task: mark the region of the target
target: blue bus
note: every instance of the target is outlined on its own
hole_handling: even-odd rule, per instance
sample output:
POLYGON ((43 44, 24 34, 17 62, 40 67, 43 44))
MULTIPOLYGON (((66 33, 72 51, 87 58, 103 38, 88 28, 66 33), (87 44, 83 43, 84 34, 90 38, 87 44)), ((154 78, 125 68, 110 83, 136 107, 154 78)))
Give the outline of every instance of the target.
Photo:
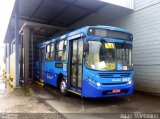
POLYGON ((38 57, 35 61, 35 70, 34 74, 35 78, 41 79, 44 83, 49 84, 58 88, 62 94, 66 94, 70 92, 80 95, 83 97, 92 97, 90 98, 102 97, 119 96, 131 94, 133 93, 133 88, 134 84, 133 79, 132 49, 133 35, 126 30, 120 28, 108 26, 86 26, 79 29, 56 38, 54 38, 46 42, 37 45, 36 49, 37 51, 38 57))

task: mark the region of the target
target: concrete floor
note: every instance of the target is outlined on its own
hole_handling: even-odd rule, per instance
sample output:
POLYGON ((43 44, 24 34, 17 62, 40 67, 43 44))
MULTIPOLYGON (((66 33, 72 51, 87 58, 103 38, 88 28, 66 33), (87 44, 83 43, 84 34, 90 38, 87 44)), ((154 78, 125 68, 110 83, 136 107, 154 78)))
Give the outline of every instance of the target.
POLYGON ((160 97, 158 97, 138 92, 136 92, 132 95, 121 97, 115 97, 99 99, 91 99, 85 98, 83 99, 79 96, 70 93, 67 97, 62 95, 55 89, 51 87, 46 86, 43 88, 37 87, 39 86, 34 86, 35 91, 39 98, 56 109, 58 111, 63 114, 66 118, 73 119, 77 119, 88 118, 97 119, 116 118, 114 119, 120 118, 121 114, 130 113, 134 114, 145 113, 159 113, 159 119, 160 117, 160 97))
POLYGON ((18 89, 11 93, 10 91, 9 93, 7 82, 5 79, 4 81, 1 75, 0 77, 0 119, 64 119, 64 116, 59 113, 55 108, 51 106, 39 99, 39 98, 34 92, 30 95, 26 95, 22 92, 21 91, 20 93, 21 89, 18 89))
POLYGON ((71 93, 67 96, 64 96, 59 93, 55 88, 48 86, 45 85, 43 88, 37 84, 33 84, 32 86, 34 93, 33 95, 29 96, 19 96, 13 95, 14 93, 11 95, 6 89, 5 81, 0 79, 0 113, 21 113, 21 117, 22 117, 27 113, 32 113, 32 117, 39 119, 43 118, 48 119, 52 119, 50 118, 57 119, 65 118, 72 119, 115 119, 122 118, 121 116, 125 114, 133 114, 128 116, 132 117, 134 113, 135 114, 154 113, 159 113, 158 118, 160 118, 160 97, 152 96, 147 94, 136 92, 132 95, 121 97, 114 97, 99 99, 93 99, 83 98, 83 99, 79 96, 75 95, 71 93), (40 114, 45 114, 44 113, 48 116, 46 116, 40 114), (50 114, 54 114, 55 115, 50 115, 50 114))

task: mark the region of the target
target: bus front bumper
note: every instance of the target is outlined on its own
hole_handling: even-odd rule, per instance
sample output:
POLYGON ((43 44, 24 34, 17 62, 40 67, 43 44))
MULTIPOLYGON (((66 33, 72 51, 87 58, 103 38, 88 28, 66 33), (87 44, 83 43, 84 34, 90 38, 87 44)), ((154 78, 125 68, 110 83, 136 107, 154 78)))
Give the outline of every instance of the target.
POLYGON ((91 84, 86 81, 83 81, 82 96, 85 97, 97 98, 100 97, 106 97, 121 96, 128 95, 133 93, 134 82, 130 83, 132 84, 125 83, 127 84, 111 85, 102 85, 99 87, 95 86, 91 84), (120 92, 116 93, 118 92, 114 92, 114 90, 120 90, 120 92))

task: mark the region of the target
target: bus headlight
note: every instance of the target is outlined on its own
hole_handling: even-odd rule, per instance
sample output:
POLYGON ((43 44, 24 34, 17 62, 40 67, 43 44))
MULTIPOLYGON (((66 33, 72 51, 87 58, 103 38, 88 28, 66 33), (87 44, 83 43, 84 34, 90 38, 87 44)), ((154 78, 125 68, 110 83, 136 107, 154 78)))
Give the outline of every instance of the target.
POLYGON ((101 83, 97 82, 96 81, 91 79, 92 78, 86 77, 85 79, 91 84, 95 86, 100 87, 101 85, 101 83))
POLYGON ((97 87, 100 87, 101 85, 98 81, 96 84, 97 87))
POLYGON ((129 83, 127 84, 132 84, 132 80, 131 80, 127 82, 129 83))
POLYGON ((92 83, 92 79, 88 77, 85 77, 86 80, 90 83, 92 83))

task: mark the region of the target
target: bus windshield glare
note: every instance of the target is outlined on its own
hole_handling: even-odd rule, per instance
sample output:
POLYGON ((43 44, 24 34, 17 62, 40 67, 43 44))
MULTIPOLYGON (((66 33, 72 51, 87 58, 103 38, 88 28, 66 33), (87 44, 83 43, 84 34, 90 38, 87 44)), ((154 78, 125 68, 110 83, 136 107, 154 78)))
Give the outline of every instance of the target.
POLYGON ((86 57, 86 66, 91 69, 98 70, 131 70, 132 64, 131 60, 132 50, 132 46, 131 44, 121 43, 117 43, 102 41, 88 41, 89 46, 88 49, 86 57))

